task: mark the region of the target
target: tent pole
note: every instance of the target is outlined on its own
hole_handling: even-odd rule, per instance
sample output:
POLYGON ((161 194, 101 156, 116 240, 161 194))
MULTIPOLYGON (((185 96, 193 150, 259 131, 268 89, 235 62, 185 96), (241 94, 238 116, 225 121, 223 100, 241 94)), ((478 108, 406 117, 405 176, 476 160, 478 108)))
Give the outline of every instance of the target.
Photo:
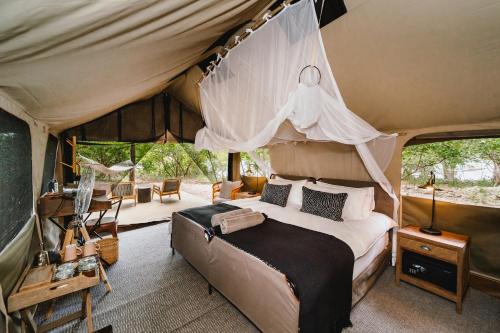
MULTIPOLYGON (((73 172, 73 159, 74 153, 76 156, 76 149, 73 149, 72 145, 68 141, 67 143, 68 138, 66 134, 64 134, 60 141, 62 148, 62 159, 61 164, 69 167, 65 168, 63 166, 63 182, 61 186, 68 183, 73 183, 75 176, 73 172)), ((75 140, 76 142, 76 137, 75 140)))
POLYGON ((134 165, 134 167, 130 170, 129 177, 129 181, 134 182, 135 182, 135 173, 136 155, 136 148, 135 143, 131 143, 130 150, 130 159, 134 165))
POLYGON ((230 181, 234 181, 242 179, 241 178, 240 172, 240 168, 241 158, 240 153, 228 153, 228 175, 227 179, 230 181))

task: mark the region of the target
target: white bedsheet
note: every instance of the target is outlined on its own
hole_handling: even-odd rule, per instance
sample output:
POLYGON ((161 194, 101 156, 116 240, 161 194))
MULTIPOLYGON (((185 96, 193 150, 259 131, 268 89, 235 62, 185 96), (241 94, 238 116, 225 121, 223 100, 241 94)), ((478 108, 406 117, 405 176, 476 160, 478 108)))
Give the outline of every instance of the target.
POLYGON ((359 276, 374 260, 379 254, 383 252, 387 245, 389 241, 389 236, 386 232, 380 239, 375 242, 375 243, 366 254, 356 259, 354 263, 353 272, 353 280, 359 276))
POLYGON ((244 208, 249 208, 267 214, 269 217, 281 222, 324 233, 331 235, 340 239, 350 246, 354 254, 355 260, 364 255, 372 248, 375 243, 383 237, 386 232, 397 225, 392 219, 385 215, 380 213, 372 212, 368 218, 361 220, 345 220, 342 222, 338 222, 325 218, 306 213, 300 212, 300 206, 291 205, 283 207, 259 201, 260 197, 254 198, 242 199, 226 202, 229 204, 244 208))

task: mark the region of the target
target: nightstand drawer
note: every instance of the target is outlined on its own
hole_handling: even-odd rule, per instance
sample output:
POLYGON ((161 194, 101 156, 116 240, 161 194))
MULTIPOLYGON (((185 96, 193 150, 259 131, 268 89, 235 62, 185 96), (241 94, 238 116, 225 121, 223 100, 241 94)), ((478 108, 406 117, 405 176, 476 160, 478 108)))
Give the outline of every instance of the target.
POLYGON ((421 242, 403 237, 401 237, 399 241, 401 247, 405 248, 424 255, 428 255, 439 259, 453 263, 457 263, 458 259, 457 252, 449 249, 421 242))

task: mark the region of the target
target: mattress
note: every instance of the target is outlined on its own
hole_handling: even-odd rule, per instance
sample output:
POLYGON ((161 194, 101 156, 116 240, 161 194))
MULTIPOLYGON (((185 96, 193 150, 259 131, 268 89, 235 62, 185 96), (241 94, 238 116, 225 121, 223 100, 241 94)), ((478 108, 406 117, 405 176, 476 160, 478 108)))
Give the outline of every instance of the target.
POLYGON ((353 280, 357 278, 375 259, 378 255, 382 253, 387 246, 389 242, 389 234, 385 233, 382 237, 380 237, 370 249, 367 253, 360 257, 355 260, 353 270, 353 280))
MULTIPOLYGON (((366 219, 356 220, 345 220, 342 222, 336 222, 329 219, 306 213, 300 212, 300 206, 290 205, 283 207, 259 201, 259 197, 253 198, 234 200, 226 203, 244 208, 249 208, 264 213, 275 220, 331 235, 340 239, 351 247, 356 261, 366 255, 377 245, 377 249, 383 246, 379 243, 391 228, 397 226, 396 222, 384 214, 373 212, 366 219)), ((374 256, 380 253, 375 250, 374 256)), ((387 244, 382 241, 383 245, 387 244)))

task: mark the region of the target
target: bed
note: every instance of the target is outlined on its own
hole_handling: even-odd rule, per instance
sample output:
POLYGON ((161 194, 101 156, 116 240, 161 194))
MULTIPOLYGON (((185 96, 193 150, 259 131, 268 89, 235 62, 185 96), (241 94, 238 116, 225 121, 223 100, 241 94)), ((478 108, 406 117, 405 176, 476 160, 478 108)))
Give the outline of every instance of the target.
MULTIPOLYGON (((254 256, 216 237, 209 242, 205 241, 205 228, 186 217, 174 212, 172 228, 172 248, 177 251, 206 278, 210 286, 214 287, 221 293, 261 330, 265 332, 297 332, 299 325, 299 308, 300 302, 295 295, 284 274, 266 264, 254 256)), ((392 213, 392 200, 376 183, 370 182, 328 179, 321 179, 322 182, 352 187, 366 187, 371 186, 375 188, 375 209, 368 219, 338 223, 331 223, 322 218, 299 212, 297 207, 281 207, 262 202, 255 198, 235 200, 229 204, 243 208, 248 207, 264 213, 270 217, 279 221, 334 235, 349 245, 353 251, 355 259, 353 271, 352 292, 352 307, 358 302, 373 285, 388 264, 391 251, 391 239, 390 230, 396 224, 390 217, 392 213), (306 218, 308 223, 304 224, 306 218)), ((302 179, 306 177, 280 176, 282 178, 294 180, 302 179)))

